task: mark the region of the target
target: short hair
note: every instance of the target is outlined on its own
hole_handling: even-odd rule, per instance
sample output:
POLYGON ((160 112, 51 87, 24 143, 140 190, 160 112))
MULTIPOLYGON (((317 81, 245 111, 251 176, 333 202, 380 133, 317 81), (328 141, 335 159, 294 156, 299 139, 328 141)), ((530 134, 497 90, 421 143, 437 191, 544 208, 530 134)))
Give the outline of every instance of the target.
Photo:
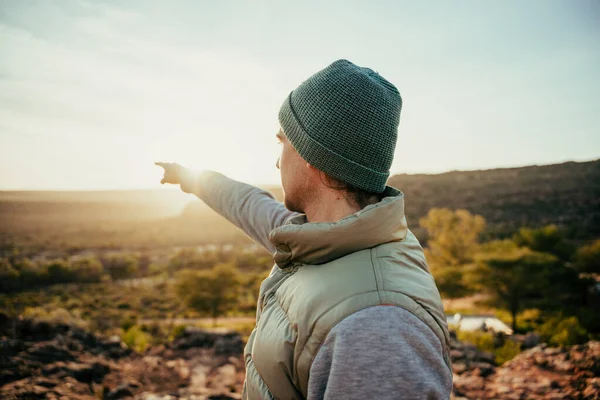
POLYGON ((332 186, 323 180, 323 179, 320 173, 320 178, 322 183, 329 188, 345 192, 349 196, 345 199, 362 209, 371 204, 374 204, 380 201, 383 197, 382 193, 371 192, 351 184, 332 177, 321 171, 320 172, 324 175, 330 183, 332 182, 337 186, 332 186))

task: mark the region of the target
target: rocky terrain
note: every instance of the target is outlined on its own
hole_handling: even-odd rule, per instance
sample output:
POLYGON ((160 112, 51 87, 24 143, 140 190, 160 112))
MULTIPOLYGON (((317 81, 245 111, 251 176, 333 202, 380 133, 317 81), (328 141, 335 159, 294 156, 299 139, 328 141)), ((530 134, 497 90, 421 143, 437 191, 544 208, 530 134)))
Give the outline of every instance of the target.
MULTIPOLYGON (((244 375, 244 368, 242 360, 243 341, 237 333, 216 334, 189 327, 168 346, 154 346, 141 354, 128 350, 118 337, 101 338, 74 326, 34 321, 25 319, 13 320, 0 313, 0 398, 5 400, 20 399, 134 399, 161 400, 184 399, 239 399, 244 375)), ((454 377, 453 399, 600 399, 600 342, 591 342, 569 348, 551 348, 542 344, 527 350, 502 366, 496 366, 492 354, 479 351, 473 346, 462 343, 452 338, 452 350, 454 377)))
POLYGON ((511 360, 498 367, 494 366, 494 358, 492 354, 478 351, 474 346, 462 343, 453 339, 451 352, 453 361, 454 383, 453 395, 456 400, 473 399, 600 399, 600 342, 594 341, 568 348, 551 348, 542 343, 521 353, 511 360))
POLYGON ((155 346, 141 354, 130 351, 117 337, 108 339, 100 338, 73 326, 25 320, 10 320, 0 315, 0 399, 104 399, 108 400, 129 398, 155 400, 164 400, 177 398, 201 400, 205 399, 220 400, 240 398, 244 374, 244 367, 241 356, 244 344, 238 334, 213 334, 189 327, 168 346, 155 346))

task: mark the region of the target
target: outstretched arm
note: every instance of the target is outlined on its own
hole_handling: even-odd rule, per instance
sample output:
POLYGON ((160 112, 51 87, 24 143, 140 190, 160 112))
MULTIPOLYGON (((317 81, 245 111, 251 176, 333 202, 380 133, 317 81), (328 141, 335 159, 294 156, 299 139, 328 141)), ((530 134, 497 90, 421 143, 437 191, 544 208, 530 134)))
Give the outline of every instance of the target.
POLYGON ((236 181, 214 171, 204 171, 200 173, 195 173, 177 164, 165 163, 155 163, 165 169, 165 175, 161 182, 179 184, 184 192, 194 194, 206 203, 211 208, 234 224, 271 253, 275 250, 268 238, 270 231, 282 225, 297 213, 287 210, 282 203, 274 199, 271 193, 251 185, 236 181))

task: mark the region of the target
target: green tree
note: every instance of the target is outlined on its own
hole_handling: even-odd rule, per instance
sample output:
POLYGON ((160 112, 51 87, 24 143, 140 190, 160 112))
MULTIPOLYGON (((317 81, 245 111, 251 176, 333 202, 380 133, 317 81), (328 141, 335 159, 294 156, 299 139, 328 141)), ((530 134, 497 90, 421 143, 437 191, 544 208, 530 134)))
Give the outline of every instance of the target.
POLYGON ((584 273, 589 273, 600 274, 600 239, 588 245, 582 247, 577 250, 575 257, 574 268, 578 271, 584 273))
POLYGON ((67 261, 60 259, 56 259, 47 263, 46 265, 48 277, 48 283, 51 284, 72 282, 76 281, 77 277, 75 272, 67 261))
POLYGON ((574 252, 574 247, 567 241, 564 233, 555 225, 549 225, 538 229, 522 228, 513 236, 513 240, 519 247, 527 247, 534 251, 552 254, 564 261, 570 260, 574 252))
POLYGON ((170 276, 179 271, 186 269, 208 269, 217 264, 222 263, 227 259, 226 255, 221 251, 216 249, 208 250, 201 252, 194 248, 185 248, 180 250, 170 259, 167 267, 167 271, 170 276))
POLYGON ((263 271, 254 273, 250 272, 244 273, 244 277, 242 280, 242 285, 240 299, 238 306, 238 310, 246 312, 255 312, 256 304, 262 282, 269 276, 270 271, 264 269, 263 271))
POLYGON ((545 342, 553 346, 568 346, 585 342, 588 338, 588 333, 575 316, 567 317, 560 315, 550 318, 536 330, 545 342))
POLYGON ((440 291, 444 295, 451 298, 460 297, 470 293, 472 289, 468 283, 468 276, 474 265, 474 258, 479 248, 478 238, 485 227, 485 219, 478 215, 473 215, 466 210, 455 210, 434 208, 430 210, 426 217, 420 219, 420 225, 427 230, 428 236, 427 246, 425 253, 429 267, 440 291))
MULTIPOLYGON (((574 310, 583 304, 586 283, 579 279, 578 275, 573 269, 566 267, 555 255, 533 251, 528 248, 514 248, 510 250, 506 242, 501 242, 495 251, 481 254, 478 258, 478 264, 472 276, 474 282, 484 291, 490 295, 489 305, 507 310, 511 315, 513 331, 517 329, 516 322, 516 315, 525 308, 540 308, 548 311, 560 309, 567 310, 570 306, 574 310)), ((493 246, 488 245, 488 251, 493 246)))
POLYGON ((26 290, 46 284, 47 280, 47 270, 44 265, 32 261, 26 258, 14 259, 12 263, 13 268, 19 272, 20 290, 26 290))
POLYGON ((138 257, 131 255, 121 255, 119 256, 115 255, 110 257, 109 257, 102 260, 102 264, 106 272, 110 275, 112 280, 128 279, 134 277, 138 271, 139 263, 138 257))
POLYGON ((0 291, 5 292, 15 291, 19 289, 19 271, 14 268, 13 267, 8 259, 4 258, 0 258, 0 291))
POLYGON ((230 264, 218 264, 210 270, 197 271, 189 270, 184 270, 179 273, 176 284, 176 290, 178 295, 192 308, 213 318, 213 325, 216 326, 217 318, 234 309, 237 304, 240 293, 241 281, 239 272, 230 264))
POLYGON ((87 283, 96 282, 100 282, 104 273, 103 267, 101 263, 97 258, 93 257, 85 257, 87 258, 82 258, 71 261, 71 267, 75 273, 77 282, 87 283))

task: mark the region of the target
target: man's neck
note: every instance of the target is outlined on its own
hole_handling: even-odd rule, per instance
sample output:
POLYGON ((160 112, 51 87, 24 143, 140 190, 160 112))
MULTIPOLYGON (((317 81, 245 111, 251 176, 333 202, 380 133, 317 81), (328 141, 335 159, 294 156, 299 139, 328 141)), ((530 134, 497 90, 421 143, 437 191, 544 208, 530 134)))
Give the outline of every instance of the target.
POLYGON ((332 192, 326 192, 314 199, 304 207, 304 212, 309 222, 334 222, 339 220, 360 210, 359 207, 351 205, 339 191, 332 192))

